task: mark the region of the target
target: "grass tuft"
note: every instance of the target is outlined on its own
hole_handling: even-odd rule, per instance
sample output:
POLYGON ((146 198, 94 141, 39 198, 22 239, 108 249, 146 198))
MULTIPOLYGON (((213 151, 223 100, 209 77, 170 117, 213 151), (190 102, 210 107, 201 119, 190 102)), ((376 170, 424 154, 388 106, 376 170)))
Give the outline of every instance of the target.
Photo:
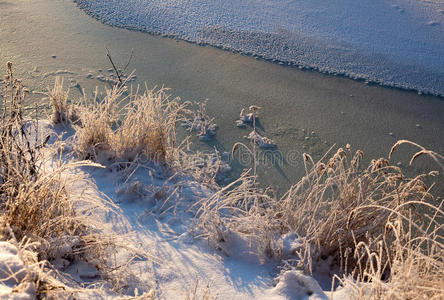
POLYGON ((180 104, 177 98, 172 99, 166 92, 164 88, 147 90, 142 94, 127 94, 126 86, 115 86, 111 89, 107 89, 103 99, 81 108, 80 117, 80 125, 76 126, 76 143, 75 150, 80 158, 108 164, 117 163, 120 167, 124 167, 126 163, 131 163, 149 160, 167 164, 170 154, 174 151, 175 139, 175 126, 180 117, 180 112, 186 104, 180 104))
POLYGON ((48 88, 49 93, 44 94, 49 98, 52 108, 52 124, 70 124, 74 123, 78 121, 78 113, 76 109, 76 105, 69 104, 69 88, 65 91, 63 87, 63 78, 56 77, 54 85, 52 89, 48 88))

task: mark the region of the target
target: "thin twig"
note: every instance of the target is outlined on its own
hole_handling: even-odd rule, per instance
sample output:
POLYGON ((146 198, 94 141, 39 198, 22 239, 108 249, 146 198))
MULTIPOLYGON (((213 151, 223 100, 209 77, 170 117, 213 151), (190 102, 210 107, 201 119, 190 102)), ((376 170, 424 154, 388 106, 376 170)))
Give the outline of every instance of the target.
POLYGON ((107 56, 111 63, 113 68, 114 68, 116 74, 121 84, 123 84, 122 80, 118 71, 112 59, 109 51, 107 47, 105 45, 105 48, 107 52, 107 56))
POLYGON ((131 53, 128 61, 123 70, 126 71, 126 70, 130 63, 132 59, 134 50, 132 47, 131 52, 131 53))

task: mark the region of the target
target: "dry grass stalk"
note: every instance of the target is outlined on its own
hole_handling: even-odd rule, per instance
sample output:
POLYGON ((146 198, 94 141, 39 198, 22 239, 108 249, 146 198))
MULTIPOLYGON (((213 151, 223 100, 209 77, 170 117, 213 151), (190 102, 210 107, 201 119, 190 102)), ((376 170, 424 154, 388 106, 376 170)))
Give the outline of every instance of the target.
MULTIPOLYGON (((315 163, 307 154, 305 157, 308 173, 300 182, 291 188, 281 201, 282 222, 288 230, 296 232, 310 244, 316 245, 315 257, 308 248, 303 251, 303 258, 321 259, 332 256, 337 265, 341 266, 345 274, 353 273, 358 280, 369 280, 369 268, 379 270, 372 278, 387 279, 391 274, 396 255, 400 255, 395 244, 399 237, 388 231, 387 226, 398 220, 402 226, 413 229, 410 233, 412 239, 436 239, 435 219, 430 220, 425 213, 430 211, 442 220, 442 212, 432 205, 434 198, 422 180, 428 175, 435 175, 435 172, 419 175, 414 178, 406 178, 398 167, 390 166, 388 161, 384 159, 373 160, 366 169, 362 169, 358 166, 363 154, 359 151, 349 160, 350 152, 340 149, 325 164, 321 162, 315 163), (375 258, 378 263, 375 269, 375 258)), ((306 267, 311 271, 311 261, 306 261, 306 267)), ((418 246, 405 244, 408 250, 418 246)))
POLYGON ((216 132, 217 126, 214 122, 214 118, 209 117, 206 112, 206 101, 200 103, 196 103, 197 109, 195 110, 186 110, 188 117, 182 124, 183 127, 187 128, 189 132, 198 131, 198 136, 201 141, 206 141, 210 140, 215 136, 216 132))
POLYGON ((248 174, 250 172, 244 172, 239 179, 224 187, 216 191, 212 196, 207 199, 203 199, 195 204, 197 211, 197 216, 196 229, 202 236, 207 238, 217 248, 227 254, 231 254, 225 245, 229 244, 231 236, 234 233, 250 241, 254 251, 258 253, 259 259, 264 254, 269 257, 273 255, 272 244, 279 227, 278 220, 276 220, 274 212, 277 204, 275 198, 267 193, 259 190, 255 177, 248 174))
POLYGON ((218 298, 217 297, 213 295, 210 288, 210 284, 208 284, 204 287, 200 286, 198 278, 196 278, 194 285, 193 285, 191 290, 186 294, 185 300, 215 300, 218 298))
POLYGON ((416 152, 412 157, 409 163, 411 166, 415 160, 420 156, 423 155, 427 155, 427 156, 432 158, 441 168, 444 172, 444 167, 443 163, 444 159, 444 156, 437 153, 431 150, 426 149, 422 146, 418 144, 408 140, 400 140, 395 143, 395 144, 391 149, 389 153, 389 157, 390 159, 393 153, 400 145, 405 144, 409 144, 414 146, 420 149, 420 151, 416 152))
POLYGON ((186 142, 177 147, 170 161, 170 167, 175 171, 177 175, 182 174, 180 175, 190 176, 199 182, 204 184, 216 190, 219 189, 217 182, 221 182, 228 178, 229 172, 231 171, 231 167, 227 163, 223 161, 220 154, 217 150, 213 153, 192 152, 186 151, 187 147, 186 142))
POLYGON ((69 97, 69 88, 65 91, 63 87, 64 78, 56 77, 54 85, 52 89, 48 88, 48 93, 45 94, 49 99, 52 106, 52 124, 68 124, 75 123, 78 119, 78 113, 76 109, 76 105, 68 103, 69 97))
POLYGON ((442 200, 439 206, 423 203, 409 203, 405 205, 424 205, 432 213, 426 216, 426 222, 422 223, 415 222, 411 215, 401 215, 398 210, 391 211, 395 220, 386 224, 386 230, 376 247, 367 242, 357 243, 354 255, 358 262, 358 267, 355 271, 356 279, 345 278, 339 279, 342 285, 348 288, 351 292, 351 297, 362 299, 442 299, 444 295, 444 264, 443 225, 442 221, 444 214, 442 208, 444 203, 442 200), (388 261, 389 271, 388 278, 383 276, 387 270, 383 262, 388 261), (369 256, 373 259, 362 259, 369 256))
POLYGON ((321 162, 314 164, 309 156, 305 155, 305 161, 308 171, 307 175, 297 184, 290 189, 281 201, 282 220, 288 230, 293 231, 306 238, 310 244, 315 244, 321 257, 336 256, 337 262, 345 268, 342 256, 348 249, 353 249, 356 241, 377 239, 383 232, 390 213, 387 209, 408 208, 400 205, 410 201, 419 201, 423 202, 432 198, 422 181, 424 174, 413 179, 405 179, 400 169, 390 165, 386 159, 373 160, 366 169, 361 170, 359 163, 363 153, 359 151, 349 160, 349 151, 340 149, 325 164, 321 162), (311 168, 307 167, 311 163, 311 168))

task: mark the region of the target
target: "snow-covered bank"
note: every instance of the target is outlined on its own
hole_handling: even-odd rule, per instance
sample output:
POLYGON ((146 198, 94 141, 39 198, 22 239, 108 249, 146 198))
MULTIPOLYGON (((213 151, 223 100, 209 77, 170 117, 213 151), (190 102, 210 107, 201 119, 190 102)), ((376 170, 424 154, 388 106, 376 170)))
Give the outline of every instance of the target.
POLYGON ((444 3, 436 1, 398 0, 391 1, 380 0, 364 3, 359 1, 345 0, 324 3, 309 1, 233 1, 166 1, 155 0, 151 1, 131 0, 127 1, 81 0, 73 0, 86 12, 107 24, 171 36, 195 42, 208 44, 227 49, 235 50, 292 65, 316 69, 327 73, 344 75, 357 79, 361 79, 386 85, 421 91, 444 96, 444 63, 442 50, 444 46, 444 3))
MULTIPOLYGON (((212 295, 242 299, 285 299, 294 294, 315 298, 325 298, 324 292, 313 276, 295 273, 291 276, 282 276, 281 285, 273 289, 274 279, 280 277, 278 260, 264 259, 262 253, 251 246, 255 237, 221 229, 227 244, 217 249, 197 224, 201 204, 221 188, 214 180, 221 168, 194 160, 195 155, 173 147, 174 143, 168 126, 175 126, 175 116, 181 108, 176 101, 167 97, 162 90, 158 92, 150 90, 134 96, 125 110, 117 110, 127 86, 116 86, 107 92, 102 102, 83 107, 70 103, 60 80, 46 94, 53 105, 52 122, 26 120, 20 110, 26 94, 20 80, 15 79, 11 61, 7 66, 4 104, 9 100, 11 109, 6 111, 0 121, 5 129, 0 132, 1 147, 0 184, 0 293, 24 292, 24 298, 35 292, 36 298, 117 299, 184 299, 188 294, 192 300, 202 294, 213 300, 212 295), (124 136, 128 137, 132 147, 119 150, 124 136), (81 157, 102 162, 78 161, 81 157), (110 129, 120 120, 118 128, 110 129), (147 122, 140 123, 142 115, 147 122), (125 130, 127 123, 131 130, 125 130)), ((11 298, 20 300, 21 294, 16 293, 11 298)))
MULTIPOLYGON (((369 283, 368 291, 360 288, 367 283, 359 282, 353 287, 354 281, 351 277, 345 286, 330 293, 330 282, 335 263, 332 258, 313 259, 313 273, 298 270, 291 265, 302 261, 300 256, 305 242, 292 232, 282 235, 273 235, 280 247, 278 259, 262 257, 260 248, 256 248, 257 239, 256 232, 242 234, 242 227, 238 232, 228 223, 221 224, 217 215, 211 220, 218 229, 223 239, 216 244, 196 227, 196 210, 213 197, 218 198, 217 186, 203 183, 181 171, 172 174, 170 169, 153 162, 148 162, 131 169, 116 171, 111 168, 81 167, 68 171, 65 176, 74 175, 89 179, 76 184, 72 192, 80 197, 88 190, 88 197, 103 197, 110 200, 119 207, 119 219, 106 214, 91 214, 91 219, 114 232, 114 236, 121 236, 125 241, 125 245, 113 253, 114 269, 120 270, 119 288, 113 287, 100 276, 95 268, 78 260, 66 266, 58 265, 59 270, 83 286, 71 292, 78 299, 125 299, 129 296, 135 299, 223 299, 360 299, 356 293, 375 293, 369 283)), ((41 122, 41 130, 54 136, 65 132, 68 137, 73 131, 66 125, 52 125, 48 122, 41 122)), ((384 281, 373 284, 377 290, 379 283, 384 296, 407 291, 404 286, 395 289, 384 281)), ((419 277, 414 272, 404 275, 415 284, 419 277)), ((0 256, 0 263, 9 263, 16 259, 9 256, 0 256)), ((235 209, 223 203, 224 199, 220 198, 222 208, 226 213, 235 209)), ((72 157, 72 153, 66 148, 63 158, 67 163, 72 157)), ((407 285, 414 295, 420 290, 407 281, 407 285)), ((243 219, 254 227, 251 214, 243 219)), ((358 235, 361 228, 360 224, 372 224, 362 221, 354 232, 358 235)), ((355 224, 354 217, 349 217, 347 226, 355 224)), ((443 288, 434 286, 434 292, 441 293, 443 288)), ((254 194, 245 190, 245 199, 254 194)), ((242 225, 242 219, 236 218, 233 222, 242 225)), ((333 222, 338 221, 337 214, 333 214, 333 222)), ((442 281, 438 276, 436 281, 439 285, 442 281)), ((298 212, 294 207, 288 211, 298 212)), ((323 172, 319 167, 314 172, 323 172)), ((401 273, 393 273, 394 278, 401 273)), ((332 225, 328 219, 325 224, 332 225)), ((18 251, 7 250, 13 254, 18 251)), ((326 231, 331 232, 328 225, 326 231)), ((277 219, 279 214, 273 214, 277 219)))
MULTIPOLYGON (((73 279, 83 287, 70 292, 78 299, 126 299, 138 296, 142 299, 189 299, 229 299, 329 299, 314 276, 306 276, 301 272, 290 270, 280 273, 279 262, 271 260, 261 263, 246 241, 238 238, 227 249, 230 254, 220 249, 214 249, 207 239, 197 237, 194 231, 195 213, 193 206, 201 200, 213 194, 214 190, 191 177, 180 174, 172 174, 162 166, 151 162, 132 170, 114 171, 108 168, 82 167, 69 170, 65 173, 65 177, 82 175, 86 180, 76 183, 72 190, 73 196, 80 196, 87 191, 89 197, 102 197, 110 200, 118 206, 119 216, 105 213, 91 215, 93 219, 125 241, 125 245, 113 253, 113 263, 117 265, 116 269, 124 268, 120 274, 119 287, 112 286, 103 279, 95 268, 78 261, 70 264, 57 266, 62 273, 73 279)), ((73 132, 69 126, 54 125, 46 121, 40 121, 40 130, 54 137, 64 133, 67 139, 73 132)), ((72 153, 67 149, 62 159, 67 163, 72 159, 72 153)), ((2 256, 0 251, 0 264, 13 262, 10 257, 2 256)), ((342 290, 333 293, 336 299, 346 299, 342 290)), ((330 287, 329 277, 321 285, 330 287)))

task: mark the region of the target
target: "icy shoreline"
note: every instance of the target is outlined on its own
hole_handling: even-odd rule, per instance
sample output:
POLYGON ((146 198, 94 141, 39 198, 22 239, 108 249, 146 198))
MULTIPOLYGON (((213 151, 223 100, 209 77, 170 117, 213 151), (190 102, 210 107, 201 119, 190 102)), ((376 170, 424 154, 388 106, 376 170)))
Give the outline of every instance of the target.
POLYGON ((233 2, 174 1, 166 3, 159 1, 128 1, 74 0, 80 8, 90 15, 109 25, 163 35, 246 54, 284 64, 335 75, 340 75, 373 83, 444 96, 444 62, 441 56, 441 50, 444 46, 444 4, 434 3, 421 3, 411 0, 399 0, 391 3, 381 0, 367 4, 344 0, 339 3, 327 3, 322 6, 305 1, 296 3, 282 1, 266 2, 245 1, 233 2))

